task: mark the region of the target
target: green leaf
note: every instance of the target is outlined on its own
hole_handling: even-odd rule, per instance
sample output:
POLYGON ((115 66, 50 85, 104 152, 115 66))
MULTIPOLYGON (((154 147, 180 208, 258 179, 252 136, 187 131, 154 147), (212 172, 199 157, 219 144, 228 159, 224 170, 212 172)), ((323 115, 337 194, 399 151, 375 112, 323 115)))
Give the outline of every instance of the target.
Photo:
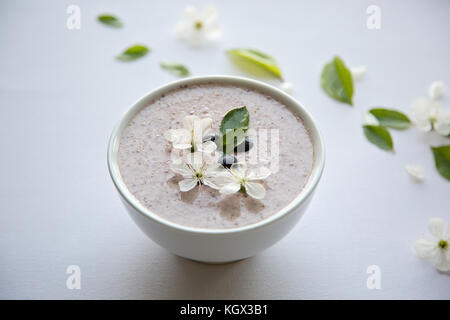
POLYGON ((190 72, 188 68, 182 64, 176 62, 162 61, 159 65, 164 69, 168 71, 172 74, 176 76, 181 77, 189 76, 190 72))
POLYGON ((351 73, 342 60, 342 59, 336 56, 330 63, 326 64, 322 71, 321 78, 321 85, 324 91, 331 97, 336 100, 353 105, 352 99, 354 90, 353 89, 353 81, 351 73))
POLYGON ((147 55, 150 51, 151 50, 144 45, 137 44, 128 48, 118 56, 117 57, 118 60, 123 61, 131 61, 142 57, 146 55, 147 55))
POLYGON ((278 64, 276 60, 271 56, 256 50, 252 49, 240 48, 235 48, 227 51, 228 56, 233 63, 244 71, 259 77, 274 77, 282 80, 282 73, 278 64))
POLYGON ((404 114, 398 111, 394 110, 385 109, 379 108, 374 108, 369 111, 372 115, 376 117, 380 125, 384 127, 388 127, 393 129, 402 130, 406 129, 410 127, 411 123, 410 119, 404 114))
POLYGON ((106 25, 117 28, 123 27, 123 23, 116 17, 112 15, 106 14, 102 14, 104 15, 99 15, 97 18, 100 22, 106 25))
POLYGON ((368 125, 364 125, 363 127, 364 133, 367 139, 372 143, 384 150, 390 151, 393 150, 393 142, 390 134, 388 130, 381 126, 368 125))
POLYGON ((249 113, 246 107, 244 105, 243 107, 230 110, 223 118, 220 126, 220 130, 221 136, 218 140, 218 147, 222 147, 222 151, 225 153, 229 153, 237 146, 242 143, 245 139, 245 134, 248 129, 249 123, 249 113))
POLYGON ((450 180, 450 145, 444 145, 446 146, 435 147, 431 147, 431 149, 433 153, 435 161, 435 165, 438 171, 442 176, 448 180, 450 180))

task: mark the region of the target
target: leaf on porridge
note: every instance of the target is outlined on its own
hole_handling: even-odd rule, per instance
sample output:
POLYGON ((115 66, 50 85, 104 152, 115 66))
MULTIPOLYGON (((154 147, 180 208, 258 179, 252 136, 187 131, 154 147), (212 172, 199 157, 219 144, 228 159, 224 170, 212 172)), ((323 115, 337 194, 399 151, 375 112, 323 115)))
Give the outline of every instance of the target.
POLYGON ((160 64, 161 68, 165 69, 166 70, 172 74, 176 76, 181 77, 189 76, 190 72, 188 68, 184 65, 180 63, 176 62, 166 61, 162 61, 160 64))
POLYGON ((393 150, 393 142, 390 134, 388 130, 381 126, 369 125, 364 125, 363 127, 364 133, 367 139, 378 147, 384 150, 391 151, 393 150))
POLYGON ((221 122, 220 128, 221 138, 218 139, 218 147, 222 147, 223 153, 228 153, 234 150, 234 148, 242 143, 245 139, 246 133, 248 129, 249 125, 249 113, 245 105, 243 107, 230 110, 224 117, 221 122))
POLYGON ((111 27, 118 28, 123 27, 123 23, 120 19, 115 16, 108 14, 102 14, 97 17, 98 21, 99 21, 102 23, 111 27))
POLYGON ((241 69, 246 72, 254 75, 260 77, 274 77, 282 80, 282 73, 278 64, 276 60, 271 56, 261 52, 257 50, 244 48, 235 48, 227 51, 228 56, 233 63, 241 69))
POLYGON ((351 73, 349 69, 345 65, 342 59, 336 56, 332 61, 325 65, 322 72, 321 77, 321 85, 323 89, 329 96, 338 101, 346 103, 353 105, 352 99, 354 90, 353 87, 353 81, 351 73))
POLYGON ((446 146, 432 147, 431 148, 432 152, 433 152, 435 163, 436 168, 441 175, 448 180, 450 180, 450 145, 444 145, 446 146))
POLYGON ((369 111, 372 115, 376 117, 379 122, 381 126, 399 130, 404 130, 410 127, 411 123, 410 119, 404 114, 398 111, 380 108, 374 108, 369 111))
POLYGON ((146 55, 150 52, 150 49, 144 45, 138 44, 137 44, 128 48, 118 56, 117 57, 118 60, 123 61, 130 61, 135 60, 142 57, 146 55))

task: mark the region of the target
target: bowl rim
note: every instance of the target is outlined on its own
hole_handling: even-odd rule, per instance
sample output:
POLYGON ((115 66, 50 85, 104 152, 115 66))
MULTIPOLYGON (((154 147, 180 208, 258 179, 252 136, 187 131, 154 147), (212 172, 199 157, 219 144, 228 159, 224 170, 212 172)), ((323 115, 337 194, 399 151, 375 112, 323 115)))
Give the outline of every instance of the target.
POLYGON ((238 233, 261 228, 270 224, 292 213, 308 199, 315 189, 323 172, 325 161, 325 149, 322 137, 312 116, 300 102, 281 90, 269 84, 256 80, 237 76, 219 75, 189 77, 170 82, 151 91, 140 98, 128 109, 119 122, 114 128, 109 139, 107 154, 108 171, 115 186, 123 199, 140 214, 145 217, 165 226, 179 231, 205 235, 238 233), (128 189, 121 176, 118 161, 118 153, 121 135, 131 119, 152 101, 162 95, 183 85, 207 84, 213 82, 253 88, 260 92, 265 93, 285 105, 299 115, 310 135, 312 141, 314 154, 313 168, 307 182, 303 188, 291 202, 279 211, 256 223, 233 228, 202 228, 186 226, 172 222, 147 209, 139 201, 128 189))

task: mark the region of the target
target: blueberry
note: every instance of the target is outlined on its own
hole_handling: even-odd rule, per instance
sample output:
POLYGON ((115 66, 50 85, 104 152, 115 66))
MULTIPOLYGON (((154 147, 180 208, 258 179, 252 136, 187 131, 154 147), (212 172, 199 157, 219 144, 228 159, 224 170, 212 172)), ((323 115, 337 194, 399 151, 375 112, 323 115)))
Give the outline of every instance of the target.
POLYGON ((217 140, 219 137, 219 135, 217 134, 211 134, 213 135, 208 135, 204 137, 203 138, 202 142, 213 141, 213 142, 217 140))
POLYGON ((246 137, 244 141, 233 150, 236 152, 246 152, 250 150, 253 146, 253 144, 252 140, 248 137, 246 137))
POLYGON ((219 157, 218 162, 224 166, 224 167, 229 168, 230 168, 232 164, 237 163, 237 161, 236 157, 226 154, 224 154, 219 157))

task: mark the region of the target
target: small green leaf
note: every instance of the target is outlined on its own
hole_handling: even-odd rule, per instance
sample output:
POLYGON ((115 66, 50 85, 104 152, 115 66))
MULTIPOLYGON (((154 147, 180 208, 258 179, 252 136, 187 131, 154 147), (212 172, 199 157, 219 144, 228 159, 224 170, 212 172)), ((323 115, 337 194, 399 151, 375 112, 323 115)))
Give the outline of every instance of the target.
POLYGON ((228 56, 233 63, 242 69, 242 70, 259 77, 275 77, 282 80, 282 73, 278 64, 276 60, 272 57, 266 54, 256 50, 252 49, 240 48, 235 48, 227 51, 228 56))
POLYGON ((119 28, 123 26, 123 23, 116 17, 112 15, 106 14, 102 14, 104 15, 100 15, 97 17, 98 21, 99 21, 104 24, 112 27, 119 28))
POLYGON ((218 148, 222 147, 223 153, 228 153, 232 151, 237 146, 242 143, 245 139, 245 134, 248 129, 249 123, 249 114, 247 109, 244 105, 243 107, 230 110, 223 118, 220 126, 220 130, 221 136, 218 140, 218 148))
POLYGON ((388 130, 381 126, 368 125, 364 125, 363 127, 364 133, 367 139, 372 143, 384 150, 390 151, 393 150, 393 142, 390 134, 388 130))
POLYGON ((326 64, 322 71, 321 78, 321 85, 324 91, 331 97, 336 100, 352 105, 353 88, 353 81, 351 73, 342 60, 342 59, 336 56, 330 63, 326 64))
POLYGON ((249 113, 245 105, 243 107, 230 110, 224 117, 221 122, 220 129, 220 133, 225 134, 228 129, 242 129, 245 131, 247 131, 249 123, 249 113))
POLYGON ((118 56, 117 57, 118 60, 123 61, 131 61, 139 58, 145 56, 151 50, 144 45, 137 44, 128 48, 118 56))
POLYGON ((450 180, 450 145, 444 145, 446 146, 435 147, 431 147, 431 149, 433 153, 435 161, 435 165, 438 171, 442 176, 448 180, 450 180))
POLYGON ((188 68, 182 64, 176 62, 162 61, 159 65, 164 69, 168 71, 172 74, 176 76, 181 77, 189 76, 190 72, 188 68))
POLYGON ((384 127, 388 127, 393 129, 402 130, 406 129, 410 127, 411 123, 410 119, 404 114, 398 111, 394 110, 385 109, 379 108, 374 108, 369 111, 372 115, 376 117, 380 125, 384 127))

